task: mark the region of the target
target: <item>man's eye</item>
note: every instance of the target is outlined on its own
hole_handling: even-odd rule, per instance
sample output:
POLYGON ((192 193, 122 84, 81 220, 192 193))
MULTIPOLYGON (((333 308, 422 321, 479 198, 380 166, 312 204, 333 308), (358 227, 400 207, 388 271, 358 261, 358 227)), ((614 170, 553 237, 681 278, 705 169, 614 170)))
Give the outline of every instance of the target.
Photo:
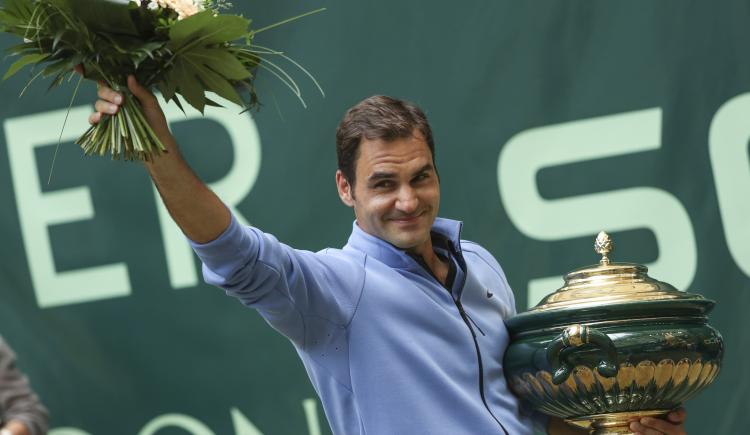
POLYGON ((377 183, 373 186, 374 188, 379 189, 387 188, 391 187, 393 183, 391 181, 387 180, 383 181, 381 181, 377 183))
POLYGON ((430 176, 428 174, 424 173, 417 175, 414 179, 414 181, 421 181, 426 179, 430 176))

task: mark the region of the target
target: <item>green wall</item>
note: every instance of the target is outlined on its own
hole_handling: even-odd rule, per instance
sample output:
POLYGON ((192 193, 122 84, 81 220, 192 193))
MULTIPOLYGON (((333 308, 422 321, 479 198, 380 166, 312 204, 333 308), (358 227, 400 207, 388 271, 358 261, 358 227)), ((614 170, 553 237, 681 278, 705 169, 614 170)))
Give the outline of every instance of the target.
MULTIPOLYGON (((750 425, 750 382, 747 313, 750 308, 750 68, 750 3, 743 1, 561 1, 553 2, 319 1, 234 1, 259 27, 323 5, 328 11, 258 36, 258 43, 282 50, 309 68, 327 91, 324 99, 301 76, 308 108, 304 110, 277 80, 261 71, 258 82, 264 107, 252 117, 230 110, 185 118, 169 108, 174 133, 196 171, 245 219, 294 246, 314 250, 345 243, 353 216, 335 194, 334 130, 346 108, 376 92, 411 100, 424 107, 433 126, 443 190, 441 215, 465 221, 464 237, 483 243, 501 262, 515 291, 519 311, 556 288, 565 272, 596 261, 591 242, 599 229, 611 230, 617 246, 613 259, 649 264, 652 276, 718 301, 710 322, 724 334, 727 356, 716 384, 687 404, 689 433, 737 434, 750 425)), ((84 131, 96 90, 91 83, 79 94, 66 129, 51 182, 46 184, 52 157, 74 83, 47 94, 41 82, 20 100, 16 98, 27 77, 23 73, 0 85, 0 224, 4 241, 0 250, 0 333, 18 350, 19 362, 50 409, 55 435, 150 434, 329 434, 321 408, 292 347, 256 314, 200 281, 198 264, 160 207, 144 169, 136 164, 84 157, 71 141, 84 131)), ((0 49, 15 42, 2 35, 0 49)), ((0 71, 13 61, 4 58, 0 71)))

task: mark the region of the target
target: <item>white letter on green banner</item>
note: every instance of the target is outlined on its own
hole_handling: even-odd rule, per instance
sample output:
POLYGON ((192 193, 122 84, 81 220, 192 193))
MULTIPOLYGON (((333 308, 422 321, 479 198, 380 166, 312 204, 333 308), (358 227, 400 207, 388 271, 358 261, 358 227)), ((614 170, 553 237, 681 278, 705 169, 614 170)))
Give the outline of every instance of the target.
MULTIPOLYGON (((48 226, 93 219, 95 215, 89 189, 83 186, 44 193, 40 184, 39 174, 47 172, 45 167, 41 172, 36 164, 35 149, 46 146, 53 146, 57 143, 66 109, 8 119, 4 122, 12 177, 20 224, 25 250, 38 305, 45 308, 129 295, 131 290, 127 267, 124 263, 118 263, 62 272, 56 270, 48 226)), ((73 141, 85 129, 91 109, 88 105, 71 109, 66 131, 62 138, 63 142, 73 141)))
POLYGON ((178 414, 166 414, 155 418, 145 426, 139 433, 139 435, 152 435, 163 428, 170 427, 175 427, 183 429, 193 435, 214 435, 210 428, 195 418, 186 415, 178 414))
MULTIPOLYGON (((653 187, 640 187, 593 193, 567 198, 549 200, 542 197, 536 183, 537 173, 544 168, 584 161, 659 149, 661 145, 661 108, 649 109, 541 127, 524 131, 511 138, 502 149, 499 156, 497 174, 500 194, 504 209, 520 232, 531 238, 547 241, 586 236, 594 237, 601 229, 613 232, 641 228, 646 228, 652 231, 656 239, 659 254, 657 260, 649 265, 654 275, 684 291, 692 283, 697 265, 697 252, 694 234, 687 211, 677 198, 670 193, 653 187)), ((560 287, 562 280, 558 277, 533 279, 529 283, 528 305, 533 305, 544 295, 560 287)), ((591 190, 596 190, 596 180, 592 180, 591 190)))
POLYGON ((734 260, 746 276, 750 277, 750 157, 748 153, 748 141, 750 137, 750 125, 747 120, 750 109, 750 93, 745 93, 731 99, 720 107, 712 121, 709 133, 709 150, 719 206, 728 248, 734 260))

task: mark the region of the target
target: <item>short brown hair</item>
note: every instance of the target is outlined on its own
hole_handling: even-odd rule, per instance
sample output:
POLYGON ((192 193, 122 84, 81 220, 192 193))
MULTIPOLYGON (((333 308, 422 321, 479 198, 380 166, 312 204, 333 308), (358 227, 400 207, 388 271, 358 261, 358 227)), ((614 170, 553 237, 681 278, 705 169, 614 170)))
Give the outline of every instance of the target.
POLYGON ((372 140, 381 139, 387 141, 410 137, 414 134, 415 129, 420 132, 427 144, 432 155, 433 166, 435 159, 434 142, 430 126, 425 115, 421 109, 413 103, 381 95, 375 95, 364 100, 349 109, 344 116, 336 131, 336 145, 338 168, 353 187, 355 179, 355 168, 359 153, 359 145, 363 139, 372 140))

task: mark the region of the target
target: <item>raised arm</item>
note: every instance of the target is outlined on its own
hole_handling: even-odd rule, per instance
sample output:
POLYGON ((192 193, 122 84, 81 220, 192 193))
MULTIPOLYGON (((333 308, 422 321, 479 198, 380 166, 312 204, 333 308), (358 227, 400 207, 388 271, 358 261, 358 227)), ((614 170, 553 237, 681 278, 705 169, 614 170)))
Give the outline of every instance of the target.
MULTIPOLYGON (((131 76, 128 80, 129 90, 142 104, 147 121, 167 149, 167 153, 153 159, 145 165, 159 192, 166 207, 174 220, 188 238, 200 244, 216 239, 229 225, 231 219, 230 214, 223 202, 200 180, 183 158, 174 138, 169 130, 165 116, 155 96, 141 85, 131 76)), ((89 122, 95 124, 99 122, 103 114, 107 115, 116 113, 123 101, 124 96, 101 84, 98 91, 99 100, 95 104, 96 112, 90 116, 89 122)))
MULTIPOLYGON (((301 344, 308 338, 326 334, 329 329, 345 325, 351 319, 364 284, 364 254, 345 255, 341 253, 320 255, 294 249, 281 243, 274 237, 255 228, 242 226, 234 219, 224 204, 195 174, 181 155, 157 100, 152 94, 129 77, 128 83, 129 91, 141 102, 147 121, 167 149, 167 153, 146 162, 146 166, 163 200, 173 219, 192 242, 192 247, 202 260, 204 277, 208 283, 218 286, 247 306, 258 310, 271 325, 296 343, 301 344)), ((93 124, 98 123, 104 114, 114 114, 123 102, 122 95, 100 84, 95 112, 88 120, 93 124)))

